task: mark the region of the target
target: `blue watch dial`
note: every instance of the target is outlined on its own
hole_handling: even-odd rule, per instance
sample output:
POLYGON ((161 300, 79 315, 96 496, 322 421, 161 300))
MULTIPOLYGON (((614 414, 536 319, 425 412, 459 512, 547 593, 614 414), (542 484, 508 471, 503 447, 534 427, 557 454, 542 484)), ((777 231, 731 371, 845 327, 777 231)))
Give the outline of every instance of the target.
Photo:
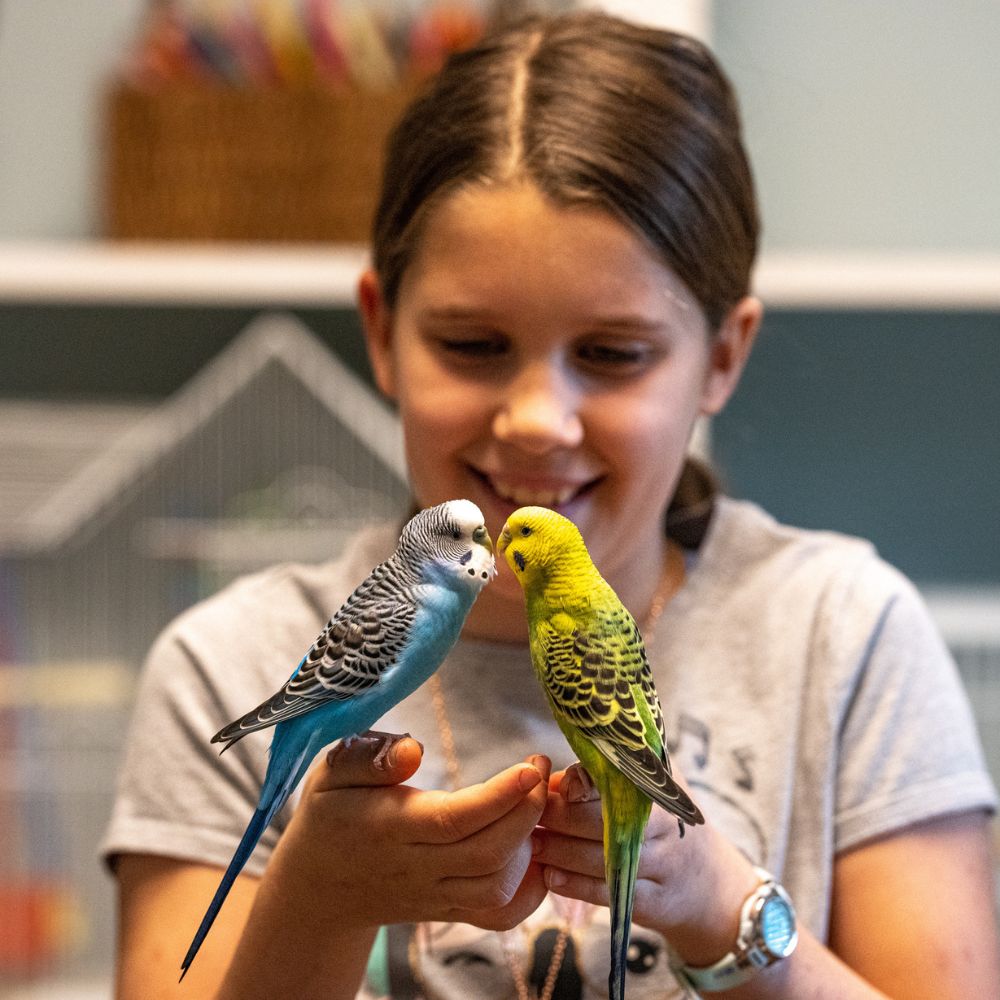
POLYGON ((796 936, 795 918, 790 909, 780 896, 775 895, 766 900, 760 913, 760 931, 767 948, 776 955, 782 957, 787 954, 796 936))

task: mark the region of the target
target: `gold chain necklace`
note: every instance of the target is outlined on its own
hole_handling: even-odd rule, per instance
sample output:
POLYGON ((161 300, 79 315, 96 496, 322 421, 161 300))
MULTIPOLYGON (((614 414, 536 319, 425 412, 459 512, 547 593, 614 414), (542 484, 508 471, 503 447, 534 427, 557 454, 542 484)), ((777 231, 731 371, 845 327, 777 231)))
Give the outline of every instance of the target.
MULTIPOLYGON (((647 614, 643 631, 645 646, 649 647, 662 614, 671 597, 676 593, 684 579, 684 567, 683 554, 677 546, 668 543, 664 567, 647 614)), ((428 681, 440 745, 444 759, 449 788, 454 792, 461 787, 461 773, 453 732, 448 714, 446 701, 439 673, 435 672, 428 681)), ((567 918, 560 927, 542 989, 536 1000, 551 1000, 568 944, 573 918, 567 918)), ((499 933, 503 955, 515 987, 517 1000, 534 1000, 522 969, 514 953, 510 936, 513 932, 507 931, 499 933)))
MULTIPOLYGON (((460 767, 442 685, 438 672, 434 673, 429 680, 433 708, 450 788, 453 792, 461 787, 460 767)), ((542 990, 537 1000, 551 1000, 568 942, 570 928, 569 921, 565 921, 559 930, 542 990)), ((512 931, 499 932, 502 953, 515 987, 517 1000, 533 1000, 525 975, 514 953, 510 936, 512 931)))

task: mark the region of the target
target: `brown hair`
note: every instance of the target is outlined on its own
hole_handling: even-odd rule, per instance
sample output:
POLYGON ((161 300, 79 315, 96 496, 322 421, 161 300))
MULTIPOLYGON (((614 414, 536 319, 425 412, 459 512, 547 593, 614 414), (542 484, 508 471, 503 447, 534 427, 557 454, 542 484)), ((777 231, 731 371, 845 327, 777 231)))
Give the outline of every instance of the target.
MULTIPOLYGON (((717 329, 733 305, 747 294, 759 236, 759 219, 751 171, 743 143, 735 93, 712 55, 701 43, 684 35, 636 25, 597 11, 531 18, 497 29, 472 49, 452 57, 424 94, 412 103, 389 139, 380 201, 373 226, 373 258, 386 304, 394 307, 402 279, 417 250, 424 220, 436 202, 463 186, 526 179, 559 205, 590 204, 603 208, 633 228, 687 286, 701 306, 711 331, 717 329)), ((665 531, 682 545, 696 548, 707 529, 718 487, 714 474, 699 461, 688 458, 666 516, 665 531)))
POLYGON ((434 202, 464 185, 527 178, 558 204, 592 203, 606 209, 638 231, 695 295, 713 331, 747 291, 758 239, 759 223, 751 172, 743 145, 736 101, 731 86, 709 51, 694 39, 671 32, 635 25, 597 11, 546 17, 533 16, 495 31, 472 49, 452 57, 427 91, 409 107, 389 140, 380 201, 373 226, 374 263, 386 301, 393 306, 403 276, 416 251, 425 215, 434 202))

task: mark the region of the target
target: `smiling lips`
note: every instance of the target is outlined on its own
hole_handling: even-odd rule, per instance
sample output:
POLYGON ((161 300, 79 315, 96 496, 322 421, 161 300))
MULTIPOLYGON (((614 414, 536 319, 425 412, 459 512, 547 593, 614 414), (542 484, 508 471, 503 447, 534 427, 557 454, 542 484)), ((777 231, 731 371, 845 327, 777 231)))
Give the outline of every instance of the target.
POLYGON ((476 473, 492 490, 500 499, 518 506, 541 506, 551 508, 557 508, 567 504, 578 496, 592 484, 594 480, 572 484, 554 485, 527 485, 491 475, 474 469, 476 473))

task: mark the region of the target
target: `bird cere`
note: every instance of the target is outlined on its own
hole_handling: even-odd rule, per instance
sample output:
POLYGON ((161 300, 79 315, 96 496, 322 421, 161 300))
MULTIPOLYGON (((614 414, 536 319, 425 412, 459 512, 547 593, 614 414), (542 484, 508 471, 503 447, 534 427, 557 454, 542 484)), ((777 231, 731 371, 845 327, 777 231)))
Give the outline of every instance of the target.
POLYGON ((570 520, 545 507, 521 507, 509 517, 497 540, 497 552, 503 555, 523 588, 528 619, 531 659, 557 723, 600 795, 604 828, 605 873, 611 904, 611 964, 609 998, 619 1000, 624 997, 627 950, 639 857, 653 800, 677 817, 682 837, 685 825, 705 822, 699 809, 672 776, 661 709, 637 623, 594 566, 578 529, 570 520))
MULTIPOLYGON (((493 547, 480 509, 469 500, 452 500, 419 512, 404 525, 396 550, 357 587, 319 635, 284 686, 270 698, 217 733, 211 741, 224 743, 223 751, 250 733, 274 726, 270 757, 258 804, 183 961, 181 979, 186 974, 232 886, 263 833, 304 776, 316 753, 339 738, 347 742, 367 731, 384 713, 413 692, 435 671, 455 643, 475 599, 495 573, 493 547)), ((382 747, 380 757, 386 753, 391 743, 382 747)))

